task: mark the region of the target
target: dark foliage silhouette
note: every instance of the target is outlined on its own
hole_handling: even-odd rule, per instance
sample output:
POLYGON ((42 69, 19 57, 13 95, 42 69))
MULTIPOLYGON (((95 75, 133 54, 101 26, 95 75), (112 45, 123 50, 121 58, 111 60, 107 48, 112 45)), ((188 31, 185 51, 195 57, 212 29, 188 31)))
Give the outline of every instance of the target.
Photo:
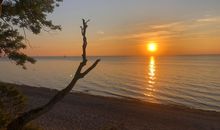
POLYGON ((16 89, 16 87, 10 84, 8 84, 0 83, 0 130, 4 129, 10 121, 14 119, 24 110, 26 98, 16 89))
POLYGON ((28 56, 22 52, 22 49, 26 49, 28 41, 26 37, 25 30, 28 30, 35 34, 39 34, 42 30, 46 31, 55 30, 61 30, 61 27, 58 25, 54 25, 51 20, 47 20, 47 15, 53 12, 55 7, 60 5, 58 4, 63 0, 10 0, 6 1, 0 0, 0 57, 7 57, 13 61, 15 61, 17 65, 21 65, 25 70, 25 63, 28 62, 33 63, 37 62, 33 58, 28 56), (21 33, 23 30, 23 34, 21 33))

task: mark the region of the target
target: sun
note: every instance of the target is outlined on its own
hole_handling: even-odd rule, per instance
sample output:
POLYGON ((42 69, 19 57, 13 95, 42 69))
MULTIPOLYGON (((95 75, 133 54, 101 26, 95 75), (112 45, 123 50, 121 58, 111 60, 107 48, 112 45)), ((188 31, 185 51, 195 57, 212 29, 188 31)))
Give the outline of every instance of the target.
POLYGON ((157 51, 157 44, 155 42, 151 42, 147 44, 147 48, 149 52, 153 52, 157 51))

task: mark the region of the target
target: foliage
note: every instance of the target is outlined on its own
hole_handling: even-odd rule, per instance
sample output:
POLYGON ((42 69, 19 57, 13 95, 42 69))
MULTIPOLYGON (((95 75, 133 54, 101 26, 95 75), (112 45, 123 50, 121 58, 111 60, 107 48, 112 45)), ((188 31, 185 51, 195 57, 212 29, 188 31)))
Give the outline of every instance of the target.
POLYGON ((61 27, 58 25, 54 25, 51 20, 48 20, 47 16, 54 11, 54 8, 57 7, 62 0, 11 0, 11 2, 4 2, 2 6, 2 11, 0 15, 0 56, 5 56, 12 60, 16 62, 16 64, 25 67, 24 65, 26 62, 35 63, 35 60, 32 58, 23 53, 22 54, 22 49, 26 48, 25 42, 26 40, 25 29, 29 30, 35 34, 39 34, 42 30, 48 30, 46 31, 55 30, 61 30, 61 27), (24 36, 20 35, 21 29, 24 31, 24 36))
POLYGON ((14 119, 20 114, 22 113, 25 105, 25 97, 12 85, 8 84, 0 83, 0 130, 6 127, 9 122, 14 119))
MULTIPOLYGON (((23 97, 23 94, 17 90, 15 85, 10 84, 0 83, 0 130, 5 130, 9 122, 10 122, 17 117, 22 113, 24 112, 24 108, 26 103, 26 99, 24 95, 23 97)), ((32 123, 28 124, 23 130, 42 130, 41 128, 37 126, 32 123)))

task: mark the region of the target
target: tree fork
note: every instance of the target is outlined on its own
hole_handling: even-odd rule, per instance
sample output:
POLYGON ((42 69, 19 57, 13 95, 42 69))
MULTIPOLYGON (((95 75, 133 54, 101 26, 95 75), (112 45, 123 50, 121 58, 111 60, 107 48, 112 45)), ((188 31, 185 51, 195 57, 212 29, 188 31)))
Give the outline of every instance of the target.
POLYGON ((31 110, 23 114, 12 121, 11 121, 7 127, 7 130, 21 130, 31 121, 41 116, 49 111, 60 101, 71 91, 79 79, 84 78, 89 72, 95 68, 100 61, 100 59, 98 59, 87 69, 83 72, 82 71, 83 67, 85 67, 87 62, 87 57, 86 53, 87 43, 86 32, 88 25, 89 20, 82 19, 83 24, 81 27, 80 26, 83 39, 82 51, 83 51, 82 57, 82 61, 79 65, 72 80, 67 87, 60 91, 46 104, 37 108, 31 110))

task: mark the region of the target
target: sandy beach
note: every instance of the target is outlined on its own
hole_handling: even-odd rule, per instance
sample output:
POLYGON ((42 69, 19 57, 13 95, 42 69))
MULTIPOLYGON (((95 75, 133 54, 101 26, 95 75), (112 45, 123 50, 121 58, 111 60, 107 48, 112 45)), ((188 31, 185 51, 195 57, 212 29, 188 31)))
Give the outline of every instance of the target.
MULTIPOLYGON (((119 99, 106 97, 87 95, 89 94, 75 93, 71 93, 63 100, 54 107, 51 111, 40 118, 34 121, 41 126, 46 130, 113 130, 220 130, 220 113, 216 112, 192 109, 184 107, 167 105, 162 105, 150 103, 128 99, 119 99)), ((57 91, 44 88, 39 88, 22 85, 17 88, 22 91, 28 98, 28 109, 38 106, 48 101, 57 91)))

